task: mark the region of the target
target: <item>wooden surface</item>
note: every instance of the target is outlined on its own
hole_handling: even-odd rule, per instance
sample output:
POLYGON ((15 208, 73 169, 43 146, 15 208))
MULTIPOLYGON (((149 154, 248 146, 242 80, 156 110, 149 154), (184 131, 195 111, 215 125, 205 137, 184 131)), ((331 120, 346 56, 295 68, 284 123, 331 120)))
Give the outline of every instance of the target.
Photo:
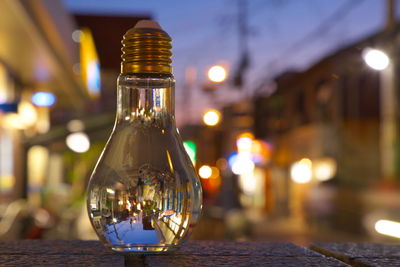
POLYGON ((147 255, 139 260, 137 257, 127 257, 127 266, 175 266, 233 266, 237 267, 242 266, 349 266, 331 257, 326 257, 316 252, 287 243, 246 242, 229 242, 203 241, 201 242, 188 242, 178 250, 168 254, 154 255, 147 255))
POLYGON ((400 266, 400 245, 386 244, 362 243, 315 243, 310 246, 310 248, 320 253, 336 258, 353 266, 373 266, 396 267, 400 266))
POLYGON ((14 242, 0 242, 0 266, 110 266, 114 267, 121 266, 157 266, 161 267, 166 266, 232 266, 236 267, 243 266, 377 266, 400 266, 400 245, 389 245, 354 243, 314 243, 309 249, 296 246, 289 243, 243 242, 223 242, 209 241, 189 242, 174 252, 162 254, 125 256, 113 252, 107 249, 98 241, 16 241, 14 242))
POLYGON ((0 266, 124 266, 124 258, 108 250, 98 241, 47 241, 25 240, 27 241, 4 242, 0 242, 0 266))

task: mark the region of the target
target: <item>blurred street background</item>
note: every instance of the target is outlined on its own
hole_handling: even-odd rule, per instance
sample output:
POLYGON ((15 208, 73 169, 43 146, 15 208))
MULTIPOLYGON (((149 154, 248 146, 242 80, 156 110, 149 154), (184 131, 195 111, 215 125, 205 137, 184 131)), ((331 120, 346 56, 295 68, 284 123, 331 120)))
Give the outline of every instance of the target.
POLYGON ((357 241, 398 242, 400 235, 400 105, 400 25, 398 21, 400 6, 395 0, 344 0, 330 1, 308 0, 229 0, 183 1, 73 0, 0 0, 0 240, 35 239, 97 239, 87 217, 85 197, 86 186, 95 164, 112 130, 116 107, 116 80, 120 70, 122 35, 142 19, 156 19, 173 40, 173 65, 176 82, 176 119, 185 147, 201 178, 204 192, 204 205, 202 218, 191 239, 226 240, 289 241, 302 245, 315 241, 357 241))

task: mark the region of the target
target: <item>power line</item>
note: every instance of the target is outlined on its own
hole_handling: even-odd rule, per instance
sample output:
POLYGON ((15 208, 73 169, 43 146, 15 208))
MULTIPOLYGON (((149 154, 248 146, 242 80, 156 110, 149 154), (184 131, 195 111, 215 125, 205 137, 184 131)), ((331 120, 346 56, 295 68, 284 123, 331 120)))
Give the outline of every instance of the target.
MULTIPOLYGON (((263 69, 265 69, 277 64, 278 60, 279 62, 283 56, 287 57, 289 55, 296 53, 300 50, 305 46, 309 45, 311 42, 316 40, 322 36, 328 31, 332 28, 345 17, 357 6, 361 4, 365 0, 348 0, 338 8, 329 16, 313 30, 294 43, 288 47, 278 56, 267 64, 263 69)), ((271 79, 270 75, 266 76, 268 77, 263 78, 257 87, 256 92, 260 90, 265 83, 271 79)))

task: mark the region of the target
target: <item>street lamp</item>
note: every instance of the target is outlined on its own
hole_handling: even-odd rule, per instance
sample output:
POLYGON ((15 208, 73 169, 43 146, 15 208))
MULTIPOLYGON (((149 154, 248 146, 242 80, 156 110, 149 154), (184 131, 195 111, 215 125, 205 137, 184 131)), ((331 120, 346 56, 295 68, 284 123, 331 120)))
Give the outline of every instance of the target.
POLYGON ((381 71, 380 80, 380 144, 380 155, 381 173, 384 178, 390 178, 396 176, 396 149, 395 149, 398 136, 397 131, 398 126, 397 117, 397 95, 396 91, 397 86, 396 71, 398 65, 396 48, 398 44, 386 41, 385 50, 390 51, 391 59, 386 53, 381 50, 369 48, 365 48, 362 53, 362 57, 368 66, 375 70, 381 71))
POLYGON ((387 68, 390 62, 389 58, 386 53, 380 50, 376 49, 369 48, 365 48, 362 53, 362 56, 367 65, 372 68, 376 70, 383 70, 387 68))
POLYGON ((216 83, 219 83, 224 82, 227 76, 227 72, 225 68, 223 66, 219 65, 213 65, 208 71, 208 76, 209 80, 216 83))

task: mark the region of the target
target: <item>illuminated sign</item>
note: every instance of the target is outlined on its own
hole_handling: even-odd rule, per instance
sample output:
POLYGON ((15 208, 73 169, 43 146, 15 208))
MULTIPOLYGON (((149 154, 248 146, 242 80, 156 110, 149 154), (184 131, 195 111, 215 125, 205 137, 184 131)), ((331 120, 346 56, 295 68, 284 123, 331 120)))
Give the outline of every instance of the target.
POLYGON ((4 113, 15 112, 17 112, 18 108, 18 103, 4 103, 0 104, 0 111, 4 113))
POLYGON ((79 40, 80 44, 80 55, 81 75, 85 85, 90 95, 94 97, 98 96, 100 92, 101 81, 100 76, 100 66, 99 61, 94 42, 91 32, 88 28, 82 28, 80 32, 80 36, 79 40))

